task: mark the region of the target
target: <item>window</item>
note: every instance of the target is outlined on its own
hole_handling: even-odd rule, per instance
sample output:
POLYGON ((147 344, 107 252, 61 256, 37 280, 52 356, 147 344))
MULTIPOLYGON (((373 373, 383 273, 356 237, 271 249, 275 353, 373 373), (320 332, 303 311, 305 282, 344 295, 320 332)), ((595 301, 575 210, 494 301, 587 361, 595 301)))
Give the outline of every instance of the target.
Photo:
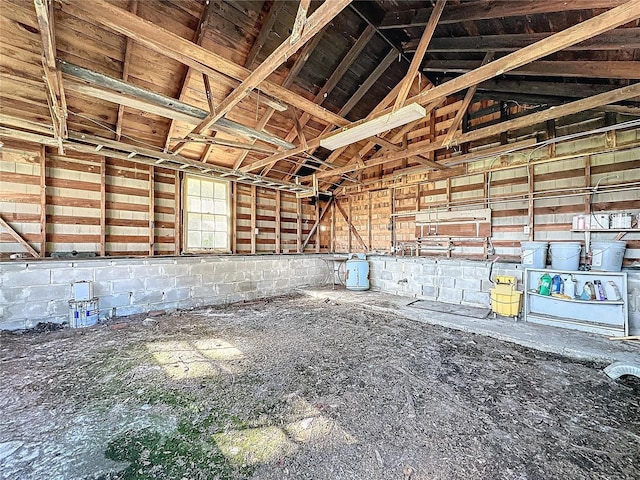
POLYGON ((186 251, 192 251, 203 250, 230 251, 230 216, 229 183, 222 181, 191 176, 186 176, 186 219, 185 223, 186 237, 186 251))

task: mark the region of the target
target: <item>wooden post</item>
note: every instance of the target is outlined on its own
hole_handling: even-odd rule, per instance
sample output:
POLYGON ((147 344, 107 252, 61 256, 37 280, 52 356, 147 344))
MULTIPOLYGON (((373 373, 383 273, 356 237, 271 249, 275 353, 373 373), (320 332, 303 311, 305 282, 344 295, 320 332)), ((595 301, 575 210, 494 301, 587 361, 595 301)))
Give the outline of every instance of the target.
POLYGON ((44 258, 46 255, 46 211, 47 207, 46 203, 46 147, 42 144, 40 152, 40 187, 41 191, 40 200, 40 238, 41 236, 40 245, 40 257, 44 258))
POLYGON ((371 193, 369 190, 368 195, 368 210, 367 223, 368 241, 369 249, 372 249, 372 242, 373 238, 372 231, 372 216, 371 197, 371 193))
POLYGON ((302 202, 300 198, 296 198, 296 202, 297 224, 296 228, 297 242, 297 252, 302 254, 302 202))
POLYGON ((101 198, 100 201, 100 256, 106 256, 106 157, 102 156, 100 163, 101 168, 100 191, 101 198))
POLYGON ((148 211, 149 225, 149 230, 148 234, 149 238, 149 256, 153 256, 155 251, 155 191, 154 172, 154 168, 151 164, 149 167, 149 207, 148 211))
POLYGON ((275 194, 275 253, 277 254, 281 253, 281 191, 276 189, 275 194))
POLYGON ((255 185, 251 185, 251 218, 250 222, 251 236, 251 254, 256 254, 257 248, 256 249, 257 241, 256 229, 257 227, 256 211, 257 197, 257 189, 255 185))
POLYGON ((230 182, 231 196, 231 202, 232 202, 230 219, 231 225, 231 252, 236 255, 237 251, 237 220, 238 216, 237 211, 238 184, 234 182, 230 182))
POLYGON ((315 249, 316 253, 319 253, 321 244, 320 235, 320 204, 319 197, 316 197, 315 208, 315 217, 317 225, 315 239, 315 249))
MULTIPOLYGON (((551 119, 546 121, 547 136, 549 140, 556 138, 556 123, 555 119, 551 119)), ((548 158, 552 158, 555 157, 556 151, 556 142, 548 144, 548 158)))
POLYGON ((175 171, 174 196, 174 251, 175 255, 180 255, 181 251, 182 226, 182 206, 181 185, 182 175, 180 171, 175 171))
POLYGON ((347 223, 349 228, 348 229, 348 253, 352 253, 352 235, 351 231, 352 219, 352 198, 350 195, 348 198, 348 208, 347 223))
POLYGON ((330 249, 332 253, 335 253, 336 247, 336 227, 335 202, 333 202, 331 208, 331 230, 330 235, 331 233, 330 249))
POLYGON ((528 238, 530 242, 534 240, 535 220, 534 192, 535 188, 534 169, 534 165, 528 165, 528 212, 529 234, 528 238))
POLYGON ((587 155, 585 158, 585 170, 584 174, 585 182, 585 186, 588 190, 588 192, 584 198, 584 210, 586 215, 589 216, 591 213, 591 203, 592 193, 589 191, 591 186, 591 156, 587 155))

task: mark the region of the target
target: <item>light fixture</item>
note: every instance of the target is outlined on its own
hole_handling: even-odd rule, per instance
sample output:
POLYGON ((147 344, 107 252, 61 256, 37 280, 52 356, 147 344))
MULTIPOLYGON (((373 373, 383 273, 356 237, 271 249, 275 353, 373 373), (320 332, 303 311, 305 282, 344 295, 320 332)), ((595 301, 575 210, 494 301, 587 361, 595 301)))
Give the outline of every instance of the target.
POLYGON ((426 116, 426 109, 417 103, 413 103, 402 108, 396 111, 356 125, 351 127, 347 127, 335 134, 320 140, 321 146, 330 150, 334 150, 357 142, 362 140, 422 118, 426 116))

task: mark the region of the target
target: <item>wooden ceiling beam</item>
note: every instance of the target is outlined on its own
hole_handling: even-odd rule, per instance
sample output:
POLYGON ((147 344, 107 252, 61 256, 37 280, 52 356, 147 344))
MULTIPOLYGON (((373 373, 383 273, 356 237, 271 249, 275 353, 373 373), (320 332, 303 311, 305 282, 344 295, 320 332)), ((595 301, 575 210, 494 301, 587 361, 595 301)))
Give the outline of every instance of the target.
MULTIPOLYGON (((502 52, 510 52, 514 51, 551 36, 552 32, 515 34, 433 38, 427 49, 427 53, 472 53, 489 51, 502 52)), ((564 51, 598 51, 630 49, 640 49, 640 28, 618 28, 577 44, 566 47, 564 51)), ((419 39, 413 39, 403 44, 403 51, 410 53, 416 50, 419 39)))
POLYGON ((575 44, 615 28, 640 17, 640 0, 629 0, 622 5, 566 29, 549 37, 503 57, 460 76, 412 98, 409 103, 416 102, 422 104, 429 103, 439 98, 443 98, 464 89, 523 66, 548 55, 561 50, 570 45, 575 44))
MULTIPOLYGON (((287 88, 292 85, 296 77, 300 72, 315 49, 320 41, 325 30, 319 33, 309 42, 303 47, 293 65, 287 74, 282 84, 282 87, 287 88)), ((256 129, 262 131, 274 114, 277 109, 269 107, 256 125, 256 129)), ((249 152, 245 151, 238 157, 234 163, 234 169, 240 168, 249 152)))
MULTIPOLYGON (((462 134, 454 138, 458 144, 479 140, 500 134, 500 133, 523 128, 550 120, 611 104, 640 95, 640 83, 587 98, 510 120, 462 134)), ((394 161, 413 155, 418 155, 444 148, 442 140, 438 140, 425 145, 410 146, 404 151, 386 154, 372 161, 365 162, 364 166, 360 165, 349 165, 329 171, 316 172, 316 177, 321 178, 356 171, 394 161)))
POLYGON ((47 98, 55 136, 58 141, 58 150, 60 154, 64 153, 62 144, 62 140, 67 137, 68 130, 67 123, 67 108, 66 97, 60 73, 57 68, 56 61, 56 53, 55 30, 54 16, 52 3, 48 0, 34 0, 34 5, 41 36, 42 50, 43 79, 45 84, 47 98))
POLYGON ((445 6, 447 0, 437 0, 436 4, 431 13, 428 22, 420 39, 406 75, 402 81, 400 91, 393 107, 393 112, 404 105, 410 89, 414 81, 414 78, 418 72, 426 51, 445 6))
MULTIPOLYGON (((206 111, 182 102, 111 77, 64 61, 59 61, 60 70, 67 75, 74 77, 89 83, 73 82, 68 85, 78 93, 116 103, 121 103, 127 106, 168 118, 186 122, 190 124, 196 124, 208 115, 206 111)), ((284 148, 292 148, 293 145, 274 135, 248 127, 224 118, 216 121, 215 128, 231 134, 257 139, 284 148)))
MULTIPOLYGON (((122 80, 127 82, 128 78, 131 57, 131 53, 133 48, 133 40, 127 36, 126 40, 125 51, 122 74, 122 80)), ((124 114, 124 105, 119 105, 116 119, 115 136, 116 140, 120 140, 122 131, 122 122, 124 114)), ((132 13, 137 15, 138 0, 132 0, 129 9, 132 13)))
POLYGON ((583 98, 613 90, 617 87, 606 84, 599 84, 568 82, 551 82, 527 80, 529 81, 512 80, 500 78, 488 80, 479 84, 477 90, 481 92, 524 93, 528 94, 570 99, 571 98, 583 98))
MULTIPOLYGON (((69 0, 62 0, 64 11, 82 20, 100 25, 118 33, 131 37, 137 42, 157 52, 193 68, 214 78, 221 74, 240 81, 246 80, 251 73, 248 69, 189 41, 159 26, 134 15, 104 0, 94 0, 90 2, 76 2, 69 0)), ((317 105, 305 98, 269 80, 265 80, 259 85, 259 90, 277 99, 309 113, 320 121, 342 125, 348 125, 348 121, 317 105)))
POLYGON ((261 50, 266 42, 278 16, 286 4, 286 2, 280 1, 274 1, 264 19, 260 30, 251 47, 244 64, 245 67, 249 68, 253 65, 261 50))
MULTIPOLYGON (((512 70, 501 72, 501 75, 509 75, 553 77, 622 79, 640 79, 640 61, 536 61, 512 70)), ((477 61, 453 60, 434 60, 426 63, 423 69, 424 72, 438 72, 467 74, 474 71, 481 64, 477 61)))
MULTIPOLYGON (((200 46, 204 38, 205 30, 213 13, 215 3, 213 1, 209 0, 206 4, 202 12, 197 28, 195 32, 193 41, 195 44, 200 46)), ((196 70, 189 66, 182 81, 178 100, 183 101, 188 91, 189 85, 196 70)), ((165 142, 165 149, 169 149, 170 139, 174 134, 176 126, 176 120, 172 119, 167 134, 165 142)), ((207 94, 205 82, 205 93, 211 109, 211 102, 214 100, 207 94)), ((204 79, 208 78, 206 74, 202 73, 204 79)), ((131 41, 131 37, 127 37, 127 42, 131 41)))
MULTIPOLYGON (((353 45, 334 70, 323 86, 313 99, 314 103, 321 105, 345 74, 353 63, 376 33, 376 29, 372 26, 368 25, 353 45)), ((307 124, 311 117, 308 113, 304 113, 300 119, 300 124, 303 128, 307 124)), ((292 141, 296 132, 292 128, 284 139, 288 141, 292 141)), ((294 165, 291 170, 287 178, 291 178, 302 166, 294 165)), ((276 163, 272 163, 271 165, 267 165, 263 173, 267 174, 276 163)), ((333 128, 333 125, 328 125, 327 129, 333 128)), ((339 112, 340 117, 345 115, 339 112)))
MULTIPOLYGON (((442 143, 448 148, 458 128, 461 124, 464 116, 473 99, 478 86, 474 85, 469 88, 466 93, 461 106, 456 113, 456 115, 442 143)), ((494 52, 488 52, 483 60, 482 65, 489 63, 494 58, 494 52)))
MULTIPOLYGON (((570 1, 562 0, 520 0, 516 1, 510 0, 477 0, 456 4, 451 4, 446 7, 441 17, 440 23, 444 25, 458 23, 501 18, 577 10, 610 9, 624 4, 627 0, 574 0, 570 1)), ((433 8, 425 8, 400 11, 392 11, 386 14, 378 28, 382 29, 405 29, 403 28, 425 26, 429 20, 433 8)))
MULTIPOLYGON (((225 115, 284 62, 301 48, 308 41, 319 32, 349 4, 352 0, 334 0, 324 3, 304 22, 304 29, 299 35, 298 40, 294 41, 292 37, 288 38, 255 69, 217 106, 215 113, 209 115, 190 132, 199 134, 204 132, 219 119, 225 115)), ((186 141, 181 141, 173 149, 174 153, 180 152, 186 145, 186 141)), ((306 11, 305 2, 301 2, 300 9, 306 11)))

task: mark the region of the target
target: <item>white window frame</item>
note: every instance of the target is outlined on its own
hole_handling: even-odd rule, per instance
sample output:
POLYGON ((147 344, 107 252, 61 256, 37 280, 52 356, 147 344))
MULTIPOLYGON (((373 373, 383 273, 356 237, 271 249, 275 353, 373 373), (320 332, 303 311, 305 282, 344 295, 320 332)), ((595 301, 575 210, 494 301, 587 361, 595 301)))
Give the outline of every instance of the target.
MULTIPOLYGON (((215 178, 199 176, 198 175, 186 174, 183 180, 183 193, 182 197, 183 203, 182 213, 183 229, 183 252, 188 253, 231 253, 231 221, 233 217, 231 197, 231 182, 215 178), (216 183, 225 185, 226 193, 224 200, 227 208, 225 216, 226 218, 226 244, 224 247, 216 246, 210 248, 202 247, 190 247, 189 236, 190 231, 198 231, 202 232, 207 230, 193 230, 189 228, 189 223, 190 215, 223 215, 219 213, 209 212, 195 212, 189 210, 189 190, 188 185, 189 179, 193 179, 213 183, 215 188, 216 183)), ((208 198, 201 195, 196 195, 201 199, 208 198)), ((210 199, 214 200, 214 196, 210 199)))

